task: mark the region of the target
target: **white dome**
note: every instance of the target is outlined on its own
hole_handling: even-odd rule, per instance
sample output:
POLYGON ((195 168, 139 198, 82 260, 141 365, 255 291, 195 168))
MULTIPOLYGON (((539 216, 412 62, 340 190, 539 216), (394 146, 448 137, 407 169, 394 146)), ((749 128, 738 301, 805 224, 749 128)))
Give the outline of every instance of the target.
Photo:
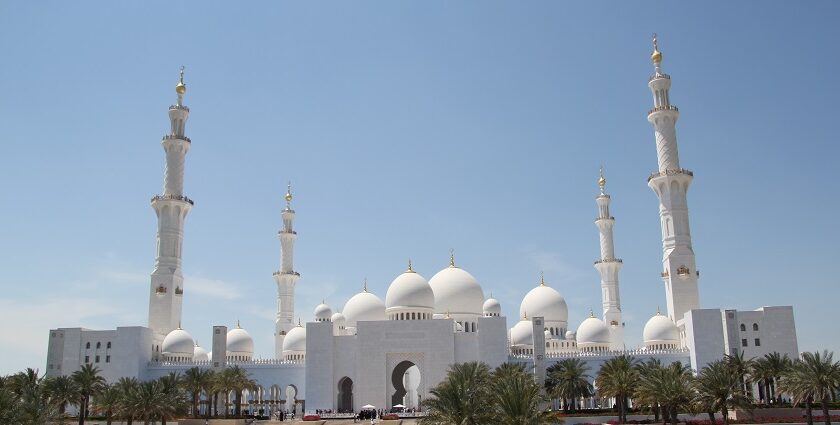
POLYGON ((573 331, 570 330, 565 333, 565 339, 570 340, 575 340, 576 338, 576 333, 573 331))
POLYGON ((194 361, 208 361, 210 360, 210 356, 208 352, 204 349, 196 344, 194 347, 193 358, 194 361))
POLYGON ((522 319, 510 330, 510 342, 511 346, 521 346, 525 345, 529 346, 533 346, 533 325, 530 319, 522 319))
POLYGON ((434 293, 435 301, 435 312, 441 314, 449 313, 453 315, 459 314, 482 315, 484 299, 483 292, 478 282, 471 274, 460 268, 451 265, 437 273, 428 281, 434 293))
POLYGON ((330 321, 333 313, 331 308, 326 304, 322 302, 322 303, 317 306, 314 310, 314 314, 316 321, 330 321))
POLYGON ((679 344, 679 332, 677 326, 668 317, 658 313, 652 317, 647 322, 644 328, 643 335, 644 342, 646 346, 653 344, 679 344))
POLYGON ((435 304, 435 296, 429 283, 420 275, 412 271, 408 271, 401 274, 394 279, 390 285, 386 294, 385 303, 388 312, 393 309, 433 309, 435 304))
POLYGON ((162 353, 165 355, 186 355, 192 357, 194 349, 194 342, 190 334, 181 328, 178 328, 168 333, 164 339, 162 345, 162 353))
POLYGON ((544 332, 544 336, 546 341, 554 338, 554 337, 549 330, 545 330, 544 332))
POLYGON ((610 331, 606 324, 601 320, 593 316, 591 316, 583 321, 577 330, 576 335, 578 345, 582 347, 588 344, 596 344, 600 345, 605 344, 609 344, 610 340, 610 331))
POLYGON ((292 352, 306 352, 306 328, 300 325, 298 325, 289 331, 283 340, 282 349, 284 354, 292 352))
POLYGON ((237 327, 231 330, 227 334, 227 342, 226 349, 229 354, 238 354, 242 353, 253 354, 254 350, 254 343, 252 338, 248 333, 237 324, 237 327))
POLYGON ((482 308, 484 315, 488 315, 501 316, 501 307, 499 301, 491 297, 486 300, 483 304, 482 308))
POLYGON ((335 312, 331 317, 331 322, 343 325, 345 324, 346 320, 345 316, 340 312, 335 312))
POLYGON ((346 319, 346 327, 356 327, 357 322, 362 321, 371 321, 386 320, 385 309, 385 305, 382 300, 372 293, 365 290, 353 296, 344 306, 343 313, 346 319))
POLYGON ((530 317, 543 317, 546 322, 559 322, 566 323, 568 319, 568 308, 565 300, 557 290, 541 283, 526 294, 520 306, 520 316, 528 315, 530 317))

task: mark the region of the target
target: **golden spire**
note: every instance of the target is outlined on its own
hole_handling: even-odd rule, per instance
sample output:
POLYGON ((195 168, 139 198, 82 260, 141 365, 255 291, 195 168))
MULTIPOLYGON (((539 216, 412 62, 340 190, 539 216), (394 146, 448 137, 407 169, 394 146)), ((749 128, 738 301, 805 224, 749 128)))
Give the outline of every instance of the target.
POLYGON ((546 286, 545 284, 544 277, 544 273, 545 272, 541 271, 540 276, 540 286, 546 286))
POLYGON ((408 267, 405 273, 415 273, 413 270, 412 266, 412 262, 410 258, 408 260, 408 267))
POLYGON ((368 292, 367 283, 367 278, 365 277, 364 279, 363 292, 367 293, 368 292))
POLYGON ((290 180, 287 185, 287 191, 285 195, 285 199, 287 204, 287 207, 290 207, 290 202, 292 201, 293 197, 291 191, 291 185, 290 180))
POLYGON ((527 311, 523 310, 523 315, 522 320, 528 320, 527 311))
POLYGON ((449 267, 456 268, 454 267, 458 267, 455 264, 454 253, 454 249, 451 248, 450 251, 450 258, 449 267))
POLYGON ((179 96, 180 99, 185 93, 186 91, 186 86, 184 82, 184 71, 185 67, 182 65, 180 68, 180 75, 179 82, 176 86, 176 92, 179 96))
POLYGON ((604 176, 603 167, 602 165, 600 168, 599 174, 600 176, 598 182, 601 194, 603 195, 605 194, 605 190, 606 180, 604 176))
POLYGON ((297 325, 298 327, 302 327, 301 322, 300 316, 298 319, 298 323, 297 325))
POLYGON ((236 328, 239 329, 241 328, 239 319, 237 319, 237 321, 236 328))
POLYGON ((594 318, 595 317, 594 314, 593 310, 590 308, 589 312, 589 316, 590 318, 594 318))
POLYGON ((657 306, 657 310, 656 314, 657 316, 661 315, 660 308, 661 307, 657 306))
POLYGON ((658 50, 657 35, 655 32, 653 35, 653 47, 654 49, 651 55, 651 59, 654 64, 658 66, 661 63, 662 59, 662 53, 658 50))

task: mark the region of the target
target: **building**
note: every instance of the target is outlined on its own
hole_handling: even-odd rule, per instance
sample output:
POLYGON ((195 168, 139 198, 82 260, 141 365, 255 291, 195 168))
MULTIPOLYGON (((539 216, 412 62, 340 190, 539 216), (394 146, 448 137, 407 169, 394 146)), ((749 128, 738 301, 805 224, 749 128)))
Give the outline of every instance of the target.
POLYGON ((244 328, 214 326, 210 352, 199 346, 180 325, 185 292, 181 260, 185 218, 194 204, 183 192, 184 164, 192 141, 184 133, 190 110, 183 103, 186 87, 182 75, 176 87, 177 102, 169 108, 171 128, 162 141, 167 160, 163 193, 152 198, 151 204, 158 218, 156 263, 150 281, 148 325, 100 331, 76 328, 59 328, 50 330, 47 375, 70 374, 85 364, 96 364, 109 382, 125 376, 150 379, 196 367, 218 370, 235 365, 247 371, 260 387, 244 396, 251 412, 318 410, 352 411, 366 404, 387 408, 400 404, 415 408, 444 377, 451 363, 481 361, 493 367, 506 362, 526 363, 541 380, 548 364, 563 358, 581 358, 596 371, 604 361, 626 353, 640 360, 657 359, 665 363, 680 361, 697 370, 727 354, 743 353, 750 358, 775 351, 794 357, 799 356, 792 307, 763 307, 752 312, 700 307, 699 277, 690 234, 687 192, 694 175, 679 163, 676 134, 679 109, 670 102, 671 77, 662 71, 662 56, 654 37, 653 73, 648 83, 655 102, 647 117, 654 129, 659 168, 647 180, 659 201, 663 254, 661 274, 667 299, 667 313, 656 312, 645 324, 642 347, 626 347, 618 276, 624 262, 616 257, 613 230, 617 220, 609 213, 611 200, 602 169, 598 183, 596 224, 601 250, 594 265, 601 278, 602 312, 593 312, 575 328, 568 321, 568 307, 561 293, 541 279, 523 298, 516 323, 509 329, 498 299, 486 297, 479 282, 450 255, 449 263, 427 280, 411 266, 396 275, 383 299, 368 291, 367 284, 338 311, 323 303, 315 307, 312 322, 294 322, 294 292, 300 274, 294 270, 293 254, 296 235, 291 184, 285 195, 286 206, 282 212, 280 269, 273 274, 277 289, 274 359, 254 359, 254 341, 244 328))

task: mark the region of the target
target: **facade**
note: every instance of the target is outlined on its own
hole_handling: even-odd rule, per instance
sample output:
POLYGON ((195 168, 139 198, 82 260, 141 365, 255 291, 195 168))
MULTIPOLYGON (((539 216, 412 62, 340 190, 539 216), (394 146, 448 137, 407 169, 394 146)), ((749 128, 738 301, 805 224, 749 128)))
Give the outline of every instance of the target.
POLYGON ((542 380, 548 365, 565 358, 578 358, 590 365, 594 376, 602 363, 624 353, 640 360, 657 359, 665 363, 680 361, 697 370, 727 354, 743 353, 750 358, 776 351, 794 357, 799 356, 792 307, 763 307, 752 312, 700 307, 697 268, 688 221, 687 191, 694 175, 679 164, 675 125, 680 113, 670 102, 671 78, 661 69, 662 57, 654 38, 653 62, 655 71, 648 84, 654 96, 654 107, 647 113, 654 130, 659 168, 647 181, 658 197, 663 249, 662 272, 667 302, 667 314, 657 312, 645 323, 642 346, 629 348, 625 343, 619 282, 622 260, 615 257, 614 226, 603 170, 598 181, 596 225, 600 241, 600 254, 594 265, 600 276, 602 310, 598 316, 593 312, 573 330, 569 325, 567 301, 543 279, 522 298, 518 320, 509 329, 498 299, 486 297, 479 282, 450 255, 449 263, 428 280, 413 269, 411 262, 393 280, 383 300, 368 290, 366 283, 338 312, 323 302, 315 307, 313 321, 294 323, 294 292, 300 274, 293 269, 293 250, 296 237, 291 184, 285 195, 286 206, 282 211, 280 270, 273 274, 277 289, 274 359, 255 359, 253 338, 241 327, 214 326, 210 351, 198 345, 181 325, 181 307, 185 289, 180 265, 185 218, 194 204, 183 192, 185 156, 192 142, 184 133, 189 110, 182 102, 187 89, 182 75, 176 88, 177 103, 169 107, 170 131, 161 141, 167 158, 163 193, 150 201, 158 219, 157 257, 151 277, 148 325, 107 330, 60 328, 50 330, 47 375, 69 375, 86 363, 98 366, 109 383, 123 377, 153 379, 194 367, 219 370, 235 365, 247 371, 259 387, 243 396, 248 412, 320 410, 357 411, 367 403, 386 409, 395 406, 418 407, 454 362, 481 361, 494 368, 506 362, 524 363, 542 380))

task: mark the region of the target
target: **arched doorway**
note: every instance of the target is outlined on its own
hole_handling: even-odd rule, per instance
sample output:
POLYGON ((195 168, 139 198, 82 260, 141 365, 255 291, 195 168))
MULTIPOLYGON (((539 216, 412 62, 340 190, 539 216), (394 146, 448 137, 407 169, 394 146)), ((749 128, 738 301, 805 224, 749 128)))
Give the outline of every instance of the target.
POLYGON ((338 387, 337 410, 340 413, 353 412, 353 381, 348 377, 344 377, 338 381, 338 387))
POLYGON ((408 409, 419 407, 419 399, 418 388, 420 387, 421 375, 419 367, 411 361, 405 360, 396 365, 392 373, 391 380, 395 391, 391 397, 391 407, 398 405, 403 405, 408 409))
POLYGON ((294 385, 290 385, 286 387, 285 392, 286 397, 285 410, 289 413, 295 415, 297 414, 297 389, 294 385))

